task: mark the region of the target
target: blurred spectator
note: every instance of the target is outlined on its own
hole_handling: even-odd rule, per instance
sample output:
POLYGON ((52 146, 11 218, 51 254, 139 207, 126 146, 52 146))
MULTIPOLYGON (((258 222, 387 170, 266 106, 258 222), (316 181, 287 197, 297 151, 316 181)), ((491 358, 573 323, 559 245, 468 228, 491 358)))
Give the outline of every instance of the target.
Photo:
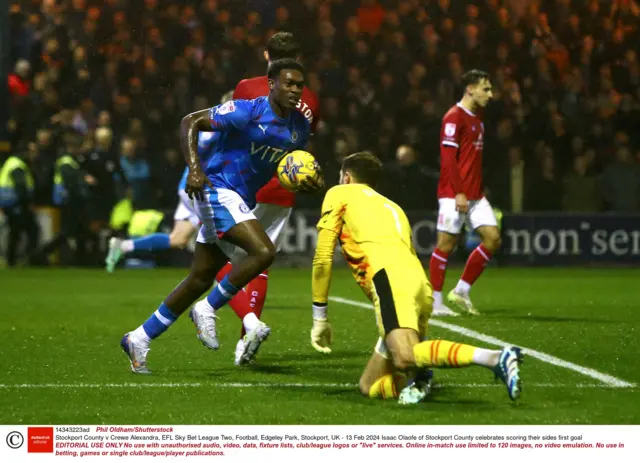
POLYGON ((423 210, 427 208, 435 208, 435 202, 437 186, 437 179, 429 176, 419 161, 417 153, 414 148, 408 145, 402 145, 397 148, 395 161, 384 166, 387 172, 386 181, 387 185, 383 186, 385 195, 395 202, 401 207, 408 211, 423 210))
POLYGON ((30 161, 31 169, 35 183, 34 187, 33 198, 34 203, 38 205, 50 205, 52 201, 53 167, 57 156, 57 143, 51 130, 47 129, 39 129, 36 134, 36 142, 29 143, 27 155, 30 161))
POLYGON ((564 183, 563 210, 567 212, 577 212, 592 213, 602 211, 602 195, 600 185, 597 177, 588 173, 588 162, 585 156, 576 156, 573 161, 573 170, 565 176, 564 183))
POLYGON ((640 209, 640 169, 638 165, 634 163, 629 148, 625 147, 620 147, 616 150, 615 159, 604 171, 602 181, 604 198, 608 210, 615 212, 638 212, 640 209))
POLYGON ((537 211, 555 211, 560 210, 563 194, 562 184, 559 178, 554 159, 553 152, 547 148, 540 161, 538 162, 539 168, 532 173, 529 188, 527 188, 526 205, 526 210, 537 211))
POLYGON ((131 190, 133 204, 135 209, 149 209, 154 207, 154 200, 151 183, 150 169, 146 160, 140 155, 138 146, 135 139, 127 134, 121 141, 119 162, 125 177, 126 183, 131 190))
POLYGON ((522 150, 519 146, 512 146, 507 149, 507 166, 489 175, 488 178, 492 185, 489 189, 491 202, 505 211, 519 213, 523 211, 525 207, 525 196, 528 191, 529 185, 529 171, 525 163, 522 150))
POLYGON ((362 0, 361 5, 357 10, 359 30, 363 33, 374 35, 379 29, 385 16, 385 9, 375 0, 362 0))
POLYGON ((115 175, 126 185, 127 179, 123 172, 118 158, 113 149, 113 133, 111 129, 106 127, 101 127, 95 131, 95 147, 89 154, 79 159, 86 175, 85 180, 88 186, 88 190, 90 218, 94 223, 94 229, 99 228, 108 222, 113 207, 117 199, 116 192, 115 175))
POLYGON ((20 97, 28 97, 30 90, 30 83, 28 79, 31 71, 31 65, 26 59, 19 59, 15 66, 14 72, 8 75, 8 88, 11 96, 15 98, 20 97))
POLYGON ((99 112, 97 119, 97 123, 96 124, 98 128, 104 127, 105 128, 109 128, 111 125, 111 114, 107 111, 104 110, 99 112))
POLYGON ((32 135, 32 133, 27 133, 28 127, 26 122, 29 118, 31 85, 30 79, 31 69, 31 65, 26 59, 19 59, 14 68, 14 72, 9 74, 7 78, 7 86, 9 93, 9 106, 15 125, 12 129, 16 141, 21 138, 25 141, 25 138, 32 135))

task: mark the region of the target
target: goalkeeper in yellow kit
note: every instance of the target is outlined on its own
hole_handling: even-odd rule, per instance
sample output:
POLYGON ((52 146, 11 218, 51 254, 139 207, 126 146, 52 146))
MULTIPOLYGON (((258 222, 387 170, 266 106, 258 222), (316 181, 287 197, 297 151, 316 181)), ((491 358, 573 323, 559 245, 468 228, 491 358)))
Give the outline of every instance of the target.
POLYGON ((444 340, 427 340, 428 321, 432 310, 432 289, 412 244, 410 224, 403 210, 397 205, 373 190, 382 174, 382 165, 379 159, 369 152, 359 152, 344 158, 340 175, 340 184, 327 191, 323 204, 316 251, 313 263, 312 291, 313 299, 313 324, 311 339, 313 347, 320 352, 329 353, 332 336, 327 307, 334 249, 339 240, 345 258, 356 280, 374 306, 380 338, 360 380, 360 392, 368 397, 399 398, 400 403, 408 404, 423 401, 429 390, 430 367, 459 367, 478 365, 489 368, 506 384, 509 397, 515 401, 522 392, 518 366, 522 359, 521 348, 509 347, 502 350, 490 350, 444 340))

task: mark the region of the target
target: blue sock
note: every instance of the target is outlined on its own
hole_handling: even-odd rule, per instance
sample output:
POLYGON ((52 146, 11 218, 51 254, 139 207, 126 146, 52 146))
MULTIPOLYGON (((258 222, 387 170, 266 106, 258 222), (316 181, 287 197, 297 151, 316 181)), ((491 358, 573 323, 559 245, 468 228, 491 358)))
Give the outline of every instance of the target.
POLYGON ((155 339, 163 333, 176 321, 177 317, 163 302, 159 307, 142 326, 143 329, 150 339, 155 339))
POLYGON ((148 251, 165 250, 170 248, 170 241, 169 234, 163 233, 156 233, 140 238, 134 239, 133 241, 134 251, 148 251))
POLYGON ((231 299, 235 296, 239 289, 230 284, 227 274, 210 293, 207 297, 207 300, 214 310, 217 310, 224 305, 231 299))

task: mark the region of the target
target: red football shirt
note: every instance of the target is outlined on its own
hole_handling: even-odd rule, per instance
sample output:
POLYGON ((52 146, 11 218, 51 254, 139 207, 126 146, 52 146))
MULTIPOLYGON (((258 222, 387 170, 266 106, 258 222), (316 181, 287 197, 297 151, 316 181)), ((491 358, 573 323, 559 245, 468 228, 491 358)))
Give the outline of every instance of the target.
MULTIPOLYGON (((256 196, 257 203, 273 204, 285 207, 293 207, 295 200, 295 194, 284 189, 275 176, 261 189, 258 192, 256 196)), ((234 90, 233 99, 253 99, 262 96, 267 96, 269 92, 268 80, 267 75, 253 78, 240 81, 234 90)), ((297 110, 301 112, 309 122, 311 126, 311 132, 313 133, 317 124, 318 116, 318 97, 314 92, 305 87, 300 100, 297 106, 297 110)))
POLYGON ((454 198, 457 193, 464 193, 468 200, 477 200, 482 198, 484 194, 482 175, 482 157, 484 138, 484 126, 480 117, 458 103, 449 110, 443 118, 440 137, 441 163, 441 170, 438 188, 438 198, 454 198), (455 183, 451 178, 457 175, 460 180, 460 190, 456 192, 455 183), (455 150, 455 158, 451 158, 452 151, 455 150), (453 171, 457 168, 457 173, 453 171))

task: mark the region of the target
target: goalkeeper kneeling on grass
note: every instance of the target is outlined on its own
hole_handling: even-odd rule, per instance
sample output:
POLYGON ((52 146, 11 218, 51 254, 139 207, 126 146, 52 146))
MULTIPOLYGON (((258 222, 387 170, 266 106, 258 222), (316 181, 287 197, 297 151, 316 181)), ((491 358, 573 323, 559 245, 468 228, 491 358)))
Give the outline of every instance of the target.
POLYGON ((312 290, 313 302, 313 326, 311 332, 311 344, 318 352, 331 353, 332 331, 328 318, 327 302, 331 279, 333 254, 336 244, 340 241, 342 252, 356 280, 374 306, 380 338, 360 380, 360 392, 367 397, 398 398, 401 404, 421 402, 429 394, 432 368, 457 368, 476 364, 488 368, 505 383, 509 397, 514 401, 520 396, 521 388, 519 370, 522 354, 520 348, 508 347, 502 350, 490 350, 444 340, 425 340, 433 302, 432 289, 413 247, 409 222, 403 210, 397 205, 373 190, 383 171, 381 161, 371 153, 361 151, 344 158, 340 175, 340 185, 330 188, 324 199, 321 218, 318 224, 318 242, 313 264, 312 290))

